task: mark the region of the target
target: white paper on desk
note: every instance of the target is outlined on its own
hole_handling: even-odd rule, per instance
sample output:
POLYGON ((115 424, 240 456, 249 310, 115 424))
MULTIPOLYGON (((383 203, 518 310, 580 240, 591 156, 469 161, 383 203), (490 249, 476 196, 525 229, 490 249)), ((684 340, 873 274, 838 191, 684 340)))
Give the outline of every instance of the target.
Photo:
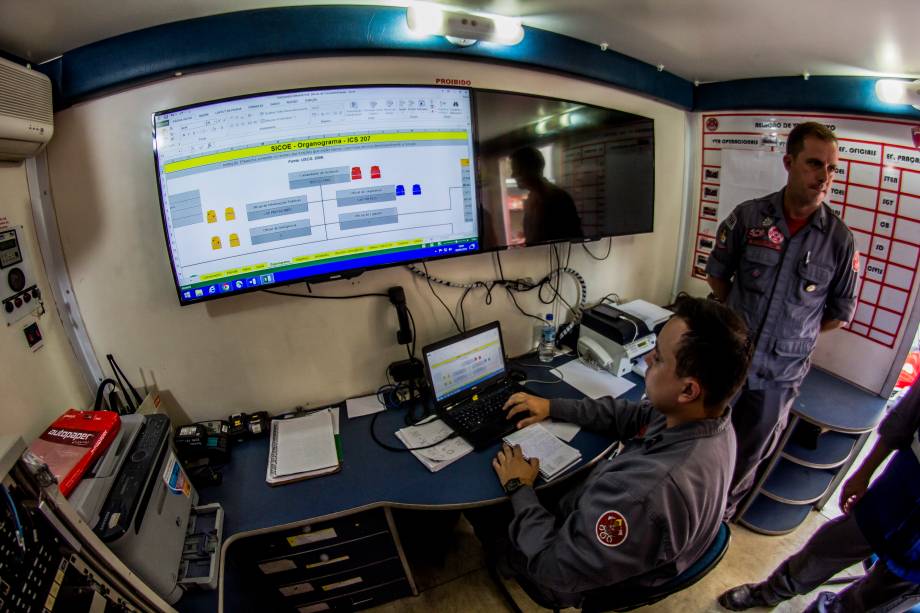
POLYGON ((617 397, 633 388, 635 384, 623 378, 615 376, 604 370, 592 368, 586 365, 580 360, 571 360, 565 364, 550 371, 554 375, 562 378, 565 382, 574 387, 589 397, 595 399, 606 396, 617 397))
POLYGON ((540 422, 543 427, 556 437, 566 442, 570 442, 580 430, 580 426, 569 422, 553 420, 544 420, 546 421, 540 422))
MULTIPOLYGON (((398 430, 404 436, 400 437, 409 448, 423 447, 444 439, 452 434, 453 430, 440 419, 436 419, 422 425, 416 425, 398 430)), ((426 449, 418 449, 416 453, 436 462, 452 461, 472 451, 472 447, 463 439, 458 436, 426 449)))
POLYGON ((379 401, 376 394, 361 397, 346 399, 346 405, 347 415, 349 419, 372 414, 383 411, 385 408, 379 401))

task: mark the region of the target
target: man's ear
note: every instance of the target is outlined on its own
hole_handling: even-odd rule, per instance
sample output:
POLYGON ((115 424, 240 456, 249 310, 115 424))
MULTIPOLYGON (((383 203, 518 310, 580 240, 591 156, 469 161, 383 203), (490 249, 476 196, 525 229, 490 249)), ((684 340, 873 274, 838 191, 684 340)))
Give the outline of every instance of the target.
POLYGON ((687 377, 683 379, 683 384, 678 399, 679 403, 691 403, 702 397, 702 388, 698 380, 692 377, 687 377))
POLYGON ((784 167, 787 172, 790 170, 793 160, 793 156, 789 154, 784 154, 784 155, 782 159, 784 167))

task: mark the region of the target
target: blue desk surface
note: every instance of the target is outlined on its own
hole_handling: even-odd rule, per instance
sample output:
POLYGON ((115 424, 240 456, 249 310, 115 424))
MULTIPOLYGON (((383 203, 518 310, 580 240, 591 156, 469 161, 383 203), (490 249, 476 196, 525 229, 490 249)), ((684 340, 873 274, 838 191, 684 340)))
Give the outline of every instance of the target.
MULTIPOLYGON (((219 502, 225 510, 224 540, 236 534, 384 503, 396 506, 441 507, 461 508, 505 499, 490 462, 498 450, 498 443, 487 449, 473 452, 437 473, 431 473, 412 454, 388 451, 375 443, 370 436, 371 416, 348 419, 342 410, 340 429, 343 457, 342 470, 335 474, 272 487, 264 483, 269 448, 267 438, 245 442, 234 447, 231 461, 223 470, 223 485, 200 490, 201 503, 219 502)), ((611 437, 582 429, 570 443, 581 451, 583 459, 570 473, 598 458, 612 444, 611 437)), ((393 433, 404 425, 404 411, 391 411, 380 414, 375 425, 376 435, 387 445, 404 447, 393 433)), ((563 382, 555 384, 527 383, 528 391, 546 397, 583 397, 580 392, 563 382)), ((533 379, 554 380, 547 369, 535 368, 536 360, 532 358, 519 362, 533 379)), ((644 380, 630 373, 629 378, 638 384, 623 397, 639 400, 644 389, 644 380)), ((560 357, 554 365, 563 363, 571 358, 560 357)))
MULTIPOLYGON (((340 428, 343 456, 342 471, 330 475, 272 487, 264 483, 269 449, 267 438, 242 443, 233 448, 230 462, 223 470, 223 485, 200 489, 200 505, 219 501, 225 512, 224 533, 224 554, 233 541, 251 531, 274 527, 347 511, 381 505, 424 508, 462 508, 497 502, 505 498, 490 463, 500 445, 473 452, 436 473, 431 473, 410 453, 391 452, 375 444, 370 435, 371 415, 349 420, 341 409, 340 428)), ((570 443, 582 452, 582 461, 555 481, 562 480, 598 459, 614 442, 610 437, 582 429, 570 443)), ((376 421, 375 431, 379 439, 391 446, 403 447, 393 433, 404 425, 404 411, 384 411, 376 421)), ((186 613, 217 610, 217 592, 195 592, 184 595, 175 608, 186 613)), ((548 398, 559 397, 580 398, 584 395, 564 382, 554 383, 526 383, 527 391, 548 398)), ((556 380, 534 356, 518 360, 515 365, 523 368, 530 378, 541 381, 556 380)), ((626 377, 637 385, 622 397, 639 401, 644 391, 644 380, 632 373, 626 377)), ((550 366, 558 366, 570 360, 570 356, 557 357, 550 366)))

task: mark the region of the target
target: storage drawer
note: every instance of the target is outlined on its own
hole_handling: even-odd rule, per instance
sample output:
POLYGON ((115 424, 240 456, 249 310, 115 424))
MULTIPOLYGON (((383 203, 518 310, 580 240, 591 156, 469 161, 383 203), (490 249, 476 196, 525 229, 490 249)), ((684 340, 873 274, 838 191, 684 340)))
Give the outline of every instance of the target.
POLYGON ((329 575, 279 586, 275 589, 293 606, 297 606, 330 599, 368 589, 400 579, 405 579, 405 572, 400 560, 395 557, 389 560, 329 575))
POLYGON ((377 606, 393 600, 411 595, 411 588, 407 580, 402 579, 342 596, 314 603, 299 605, 289 609, 292 613, 320 613, 326 611, 344 612, 364 609, 377 606))
POLYGON ((326 521, 318 522, 296 528, 268 533, 246 538, 238 552, 255 561, 283 557, 302 551, 313 550, 320 546, 328 546, 361 537, 390 530, 383 509, 377 509, 326 521))
POLYGON ((364 566, 398 556, 392 535, 388 531, 371 536, 359 538, 329 546, 320 546, 283 557, 259 561, 255 564, 266 582, 277 585, 281 585, 300 580, 306 580, 364 566))

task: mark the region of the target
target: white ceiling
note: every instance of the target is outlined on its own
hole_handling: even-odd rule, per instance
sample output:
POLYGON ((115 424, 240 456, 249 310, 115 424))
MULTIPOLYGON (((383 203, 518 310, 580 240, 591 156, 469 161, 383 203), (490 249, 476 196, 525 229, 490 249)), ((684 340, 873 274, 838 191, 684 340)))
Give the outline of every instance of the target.
MULTIPOLYGON (((454 0, 451 5, 521 17, 526 25, 561 33, 596 44, 607 41, 609 48, 653 64, 663 64, 668 70, 684 78, 701 82, 808 73, 815 75, 863 75, 920 76, 920 0, 774 0, 770 1, 734 0, 454 0)), ((130 31, 164 23, 230 11, 277 6, 324 4, 369 4, 406 5, 406 0, 361 1, 223 0, 0 0, 0 49, 38 63, 88 43, 130 31)))

